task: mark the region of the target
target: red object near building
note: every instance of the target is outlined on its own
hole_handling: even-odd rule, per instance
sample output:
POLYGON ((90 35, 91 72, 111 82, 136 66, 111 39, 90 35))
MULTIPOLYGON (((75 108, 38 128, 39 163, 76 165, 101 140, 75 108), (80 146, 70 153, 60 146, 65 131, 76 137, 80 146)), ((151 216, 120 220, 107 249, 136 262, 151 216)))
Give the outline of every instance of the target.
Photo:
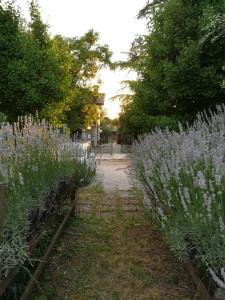
POLYGON ((121 144, 121 135, 122 134, 118 133, 116 135, 116 142, 117 144, 121 144))

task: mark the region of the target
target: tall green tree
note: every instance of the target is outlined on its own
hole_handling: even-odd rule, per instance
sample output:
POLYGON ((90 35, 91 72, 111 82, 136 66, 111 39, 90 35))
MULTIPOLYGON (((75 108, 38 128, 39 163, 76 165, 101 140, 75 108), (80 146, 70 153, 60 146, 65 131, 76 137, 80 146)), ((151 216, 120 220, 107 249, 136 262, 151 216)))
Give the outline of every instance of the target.
POLYGON ((114 67, 111 61, 112 54, 107 45, 98 45, 99 34, 90 29, 87 33, 80 37, 68 38, 57 36, 51 41, 52 47, 54 48, 53 55, 56 55, 57 59, 57 64, 60 65, 66 76, 63 77, 64 73, 62 75, 61 81, 61 86, 64 87, 64 95, 61 95, 61 101, 48 104, 44 110, 44 115, 50 118, 51 122, 59 127, 63 123, 67 123, 70 129, 74 131, 78 128, 85 126, 92 126, 96 121, 96 117, 99 113, 95 103, 100 96, 99 90, 99 86, 95 84, 93 80, 101 69, 107 66, 111 68, 114 67))
POLYGON ((22 100, 23 106, 21 110, 24 114, 27 110, 32 114, 36 109, 45 116, 47 116, 48 109, 51 105, 53 106, 59 103, 59 107, 63 107, 62 103, 67 103, 71 92, 70 93, 72 78, 70 72, 72 59, 67 48, 62 41, 56 38, 51 39, 48 33, 46 25, 42 22, 38 7, 34 1, 31 1, 30 8, 31 22, 29 25, 29 29, 25 36, 27 40, 25 51, 25 60, 28 73, 29 79, 26 86, 23 101, 22 100))
POLYGON ((216 44, 211 48, 203 46, 201 41, 204 34, 203 30, 211 17, 223 11, 225 7, 225 2, 221 0, 208 1, 208 0, 195 1, 181 0, 173 0, 157 1, 148 2, 145 7, 140 13, 140 17, 144 17, 148 20, 149 34, 135 40, 131 48, 129 66, 134 68, 138 75, 138 80, 134 82, 130 82, 130 86, 134 93, 133 100, 127 107, 125 112, 122 117, 124 125, 128 130, 131 129, 137 134, 149 130, 155 126, 169 126, 173 128, 178 120, 192 120, 197 112, 214 107, 225 100, 225 91, 221 87, 221 79, 223 76, 223 72, 222 68, 224 60, 225 50, 225 44, 216 44))
POLYGON ((107 65, 113 68, 113 64, 111 62, 111 58, 112 54, 107 45, 98 45, 99 37, 99 33, 92 31, 94 30, 89 30, 85 35, 81 37, 69 38, 64 39, 68 44, 71 52, 73 55, 74 60, 73 61, 73 82, 75 85, 78 84, 84 86, 90 85, 90 80, 94 78, 99 70, 107 65))
POLYGON ((14 78, 20 74, 23 67, 23 63, 22 63, 24 55, 23 50, 22 36, 23 28, 23 24, 21 24, 21 20, 19 14, 10 3, 4 6, 0 3, 0 110, 8 115, 12 107, 16 105, 15 100, 15 95, 17 91, 17 97, 20 97, 21 93, 16 90, 15 85, 14 78))
POLYGON ((91 117, 96 120, 96 113, 92 116, 90 112, 96 111, 95 102, 99 95, 98 90, 94 87, 93 80, 100 69, 107 65, 113 67, 110 60, 112 54, 106 45, 99 45, 99 34, 90 29, 83 37, 69 38, 58 36, 51 38, 48 32, 48 26, 42 21, 38 5, 35 0, 30 1, 30 13, 31 21, 27 24, 23 19, 17 9, 11 4, 2 5, 0 1, 0 111, 6 115, 9 121, 14 121, 18 115, 33 114, 37 111, 42 116, 48 119, 55 125, 60 127, 64 123, 69 123, 72 129, 81 126, 86 122, 84 110, 88 116, 89 123, 91 123, 91 117))
POLYGON ((51 39, 47 31, 47 26, 43 23, 36 3, 32 0, 30 7, 31 22, 27 25, 13 6, 9 4, 5 7, 0 5, 1 16, 0 17, 0 37, 1 41, 0 56, 0 73, 1 77, 0 90, 0 111, 4 112, 10 120, 15 120, 17 116, 44 110, 49 104, 60 102, 68 96, 68 91, 70 87, 72 79, 71 75, 66 67, 67 63, 64 52, 62 45, 51 39))
POLYGON ((72 87, 75 92, 73 98, 70 108, 66 114, 66 121, 71 129, 74 131, 78 128, 83 126, 88 127, 96 123, 96 118, 99 114, 96 104, 96 102, 101 96, 99 92, 99 84, 93 83, 93 80, 101 69, 105 67, 114 68, 114 66, 111 61, 112 52, 109 49, 107 45, 99 45, 99 34, 90 29, 84 36, 77 38, 66 38, 65 41, 69 47, 71 54, 72 52, 73 61, 71 70, 72 80, 72 87))

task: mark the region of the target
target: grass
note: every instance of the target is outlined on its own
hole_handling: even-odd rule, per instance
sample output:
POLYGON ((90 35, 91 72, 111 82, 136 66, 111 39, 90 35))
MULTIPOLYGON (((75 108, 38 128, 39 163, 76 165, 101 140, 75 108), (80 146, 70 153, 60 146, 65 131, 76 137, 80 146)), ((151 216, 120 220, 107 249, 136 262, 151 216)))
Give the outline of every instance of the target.
POLYGON ((187 275, 182 265, 176 260, 149 221, 139 212, 128 213, 126 209, 128 201, 131 206, 135 204, 134 199, 129 195, 122 197, 117 193, 113 195, 105 195, 103 189, 99 186, 83 189, 80 195, 80 204, 81 210, 80 217, 73 217, 58 245, 40 282, 40 289, 32 296, 31 300, 87 300, 92 299, 101 300, 151 300, 166 299, 170 300, 187 299, 195 299, 195 290, 190 281, 189 275, 187 275))

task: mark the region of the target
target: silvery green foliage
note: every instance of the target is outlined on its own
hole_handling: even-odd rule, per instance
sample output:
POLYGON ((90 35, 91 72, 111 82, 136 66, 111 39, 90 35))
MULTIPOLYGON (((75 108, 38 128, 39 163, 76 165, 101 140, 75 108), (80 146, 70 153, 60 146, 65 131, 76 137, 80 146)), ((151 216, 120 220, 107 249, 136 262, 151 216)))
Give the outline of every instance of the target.
POLYGON ((212 277, 221 288, 225 288, 225 274, 224 270, 225 262, 225 151, 225 107, 218 107, 216 112, 209 115, 198 115, 196 122, 185 130, 180 125, 179 132, 158 129, 142 138, 134 144, 134 169, 135 177, 141 184, 146 196, 144 201, 151 210, 152 215, 164 232, 173 250, 180 254, 197 255, 209 271, 212 277))
MULTIPOLYGON (((77 147, 72 143, 68 134, 62 130, 56 129, 44 120, 40 121, 31 117, 21 118, 16 124, 1 123, 0 127, 0 181, 6 184, 4 219, 3 229, 0 233, 0 279, 6 277, 13 268, 19 264, 22 264, 29 256, 29 251, 27 242, 27 238, 30 234, 31 216, 34 211, 38 211, 40 215, 45 206, 45 199, 51 189, 57 190, 59 180, 74 175, 76 166, 79 174, 88 174, 88 172, 80 172, 81 169, 86 167, 85 161, 79 158, 84 156, 82 147, 77 147)), ((85 178, 76 178, 77 182, 85 180, 85 178)))

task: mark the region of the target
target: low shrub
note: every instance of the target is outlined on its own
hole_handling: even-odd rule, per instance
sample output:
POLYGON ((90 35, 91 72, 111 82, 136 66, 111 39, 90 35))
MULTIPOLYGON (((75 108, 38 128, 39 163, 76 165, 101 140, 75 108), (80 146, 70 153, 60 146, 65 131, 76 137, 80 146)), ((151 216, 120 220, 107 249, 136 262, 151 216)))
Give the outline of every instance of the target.
POLYGON ((20 118, 18 122, 12 125, 8 124, 1 124, 0 133, 0 181, 5 183, 5 202, 3 223, 3 227, 0 234, 0 279, 5 278, 14 267, 25 262, 29 257, 29 253, 28 240, 32 231, 33 217, 41 219, 42 215, 46 213, 46 209, 50 208, 52 199, 49 195, 55 192, 59 189, 60 182, 67 181, 72 177, 77 187, 88 183, 95 172, 88 167, 85 159, 80 159, 82 155, 80 147, 74 147, 66 131, 56 129, 44 120, 40 121, 31 117, 20 118))
POLYGON ((141 138, 134 144, 133 165, 134 176, 139 182, 146 196, 144 202, 145 207, 150 210, 153 218, 162 230, 169 242, 172 249, 180 255, 186 254, 201 260, 202 264, 220 288, 225 288, 225 192, 225 107, 218 107, 216 113, 198 115, 196 121, 193 126, 189 126, 184 130, 181 125, 178 132, 158 129, 141 138))

